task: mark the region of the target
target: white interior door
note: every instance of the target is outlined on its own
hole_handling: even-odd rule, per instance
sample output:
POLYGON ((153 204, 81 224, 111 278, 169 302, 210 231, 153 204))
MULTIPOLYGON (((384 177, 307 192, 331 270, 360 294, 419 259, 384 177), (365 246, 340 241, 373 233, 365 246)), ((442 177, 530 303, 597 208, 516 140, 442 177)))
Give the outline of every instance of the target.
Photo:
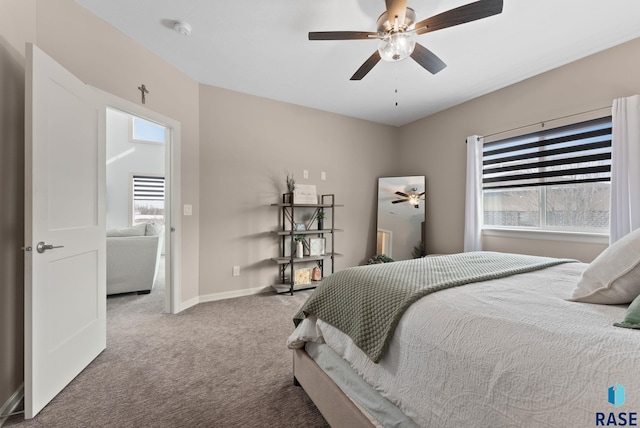
POLYGON ((25 418, 32 418, 98 355, 106 346, 105 231, 105 152, 104 135, 105 107, 100 105, 96 93, 35 46, 28 44, 26 67, 25 244, 32 247, 25 252, 25 418))

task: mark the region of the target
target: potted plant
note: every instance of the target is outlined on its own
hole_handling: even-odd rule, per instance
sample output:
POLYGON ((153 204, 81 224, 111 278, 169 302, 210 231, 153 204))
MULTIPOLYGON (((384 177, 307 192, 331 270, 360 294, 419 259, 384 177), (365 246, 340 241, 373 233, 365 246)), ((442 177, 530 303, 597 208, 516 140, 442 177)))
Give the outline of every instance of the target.
POLYGON ((412 252, 413 259, 414 258, 419 258, 424 257, 426 253, 425 250, 424 242, 420 240, 420 243, 416 246, 414 248, 412 252))
POLYGON ((293 199, 293 193, 296 187, 295 184, 295 180, 293 174, 291 174, 287 171, 285 171, 286 177, 286 184, 289 201, 291 203, 293 199))
POLYGON ((394 262, 394 260, 384 254, 376 254, 375 256, 368 260, 367 265, 376 264, 394 262))
POLYGON ((320 210, 317 214, 316 216, 317 220, 318 230, 322 230, 323 228, 323 220, 325 219, 325 215, 324 211, 320 210))

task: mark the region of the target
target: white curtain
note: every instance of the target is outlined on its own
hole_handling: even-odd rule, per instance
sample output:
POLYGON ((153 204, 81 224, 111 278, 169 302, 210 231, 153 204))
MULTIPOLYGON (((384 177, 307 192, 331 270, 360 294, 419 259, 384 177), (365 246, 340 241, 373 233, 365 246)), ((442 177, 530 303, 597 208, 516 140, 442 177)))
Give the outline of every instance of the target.
POLYGON ((640 227, 640 95, 636 95, 626 98, 614 99, 612 113, 612 148, 611 191, 610 224, 610 245, 628 233, 640 227))
POLYGON ((482 215, 482 162, 483 138, 475 135, 467 138, 467 165, 466 188, 465 219, 464 252, 475 251, 480 251, 482 248, 481 235, 482 215))

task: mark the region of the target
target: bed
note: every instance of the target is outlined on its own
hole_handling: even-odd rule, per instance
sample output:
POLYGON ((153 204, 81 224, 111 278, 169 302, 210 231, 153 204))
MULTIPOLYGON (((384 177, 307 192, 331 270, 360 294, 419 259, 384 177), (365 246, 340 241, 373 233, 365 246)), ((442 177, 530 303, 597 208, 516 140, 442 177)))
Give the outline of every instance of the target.
POLYGON ((522 256, 487 252, 460 254, 346 269, 326 278, 296 316, 297 327, 286 342, 294 351, 294 375, 331 426, 508 427, 598 426, 617 418, 618 425, 640 409, 640 324, 625 329, 613 326, 628 316, 629 302, 640 293, 640 231, 630 240, 634 246, 612 246, 590 265, 570 260, 524 257, 527 264, 535 258, 535 267, 509 269, 465 282, 454 278, 453 285, 419 288, 418 297, 403 298, 408 302, 394 321, 374 321, 364 307, 369 299, 362 293, 344 305, 366 321, 336 321, 331 313, 336 309, 318 310, 310 301, 325 293, 338 300, 350 299, 345 289, 365 289, 371 286, 371 278, 381 278, 392 286, 396 282, 420 282, 425 270, 460 270, 470 258, 481 257, 517 259, 522 256), (604 270, 627 281, 620 286, 629 289, 626 294, 606 283, 608 296, 594 292, 593 280, 604 270), (374 336, 391 324, 389 337, 371 346, 353 324, 376 325, 374 336), (398 270, 412 272, 397 281, 398 270), (611 299, 615 304, 585 302, 611 299), (366 271, 365 278, 349 282, 366 271), (619 400, 611 404, 611 393, 619 400), (612 268, 619 261, 626 266, 612 268), (623 388, 624 404, 619 404, 623 388))

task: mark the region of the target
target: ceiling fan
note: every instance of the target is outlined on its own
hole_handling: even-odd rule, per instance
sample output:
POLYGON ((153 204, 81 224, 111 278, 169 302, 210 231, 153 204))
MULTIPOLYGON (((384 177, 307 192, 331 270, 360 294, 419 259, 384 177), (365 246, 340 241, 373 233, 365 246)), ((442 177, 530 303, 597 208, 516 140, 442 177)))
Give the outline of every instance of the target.
MULTIPOLYGON (((424 196, 425 192, 419 193, 420 194, 414 193, 407 193, 396 191, 395 194, 403 197, 405 199, 397 199, 390 202, 394 204, 405 202, 409 202, 417 209, 419 208, 419 204, 420 200, 424 200, 424 196)), ((418 188, 411 188, 412 192, 416 192, 418 188)))
POLYGON ((423 46, 415 41, 415 36, 484 18, 501 13, 503 8, 503 0, 481 0, 455 8, 415 23, 416 15, 414 10, 406 6, 408 0, 386 0, 386 9, 377 20, 378 32, 342 31, 309 32, 309 40, 335 40, 374 39, 380 40, 378 50, 373 53, 355 73, 350 80, 361 80, 381 59, 390 62, 399 61, 410 56, 425 69, 434 75, 447 66, 440 58, 423 46))

